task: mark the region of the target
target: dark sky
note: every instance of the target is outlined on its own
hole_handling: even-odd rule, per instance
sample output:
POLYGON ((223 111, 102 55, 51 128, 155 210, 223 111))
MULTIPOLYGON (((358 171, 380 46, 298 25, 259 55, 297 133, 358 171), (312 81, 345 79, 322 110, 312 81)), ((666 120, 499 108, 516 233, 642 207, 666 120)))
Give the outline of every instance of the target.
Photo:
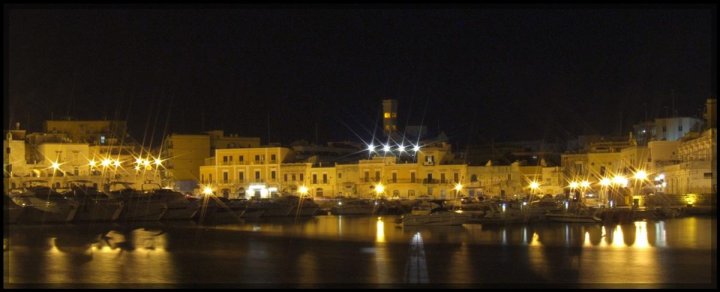
POLYGON ((415 9, 323 9, 242 8, 200 9, 118 7, 111 9, 39 9, 29 6, 5 7, 5 128, 19 120, 28 130, 40 130, 42 120, 69 115, 81 119, 128 119, 132 135, 141 141, 167 133, 192 133, 216 128, 246 136, 260 136, 265 143, 269 130, 270 140, 286 143, 299 139, 326 141, 369 139, 380 121, 380 103, 385 98, 399 99, 401 124, 426 124, 433 132, 440 128, 456 143, 542 139, 568 139, 580 134, 627 134, 633 122, 669 115, 698 116, 707 98, 716 96, 716 6, 675 6, 620 7, 527 8, 522 6, 415 9))

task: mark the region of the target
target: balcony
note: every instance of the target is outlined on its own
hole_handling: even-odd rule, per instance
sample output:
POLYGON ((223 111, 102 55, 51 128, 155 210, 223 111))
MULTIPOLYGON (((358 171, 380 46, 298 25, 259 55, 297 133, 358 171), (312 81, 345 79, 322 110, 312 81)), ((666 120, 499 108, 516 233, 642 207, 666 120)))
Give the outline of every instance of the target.
POLYGON ((400 183, 417 183, 418 181, 419 180, 407 179, 394 179, 396 180, 391 179, 387 179, 385 183, 387 184, 400 183))
POLYGON ((437 179, 423 179, 422 183, 425 184, 437 184, 441 182, 437 179))

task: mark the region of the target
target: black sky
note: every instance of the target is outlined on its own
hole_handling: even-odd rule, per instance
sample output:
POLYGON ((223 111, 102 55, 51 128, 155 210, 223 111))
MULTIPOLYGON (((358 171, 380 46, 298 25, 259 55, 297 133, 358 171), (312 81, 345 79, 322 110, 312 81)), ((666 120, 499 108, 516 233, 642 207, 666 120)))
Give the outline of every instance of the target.
POLYGON ((627 134, 632 123, 676 113, 682 116, 698 116, 707 98, 716 96, 716 6, 684 6, 582 7, 527 8, 522 6, 409 9, 306 8, 298 9, 231 7, 181 9, 177 8, 107 7, 88 9, 39 8, 28 6, 5 7, 5 129, 19 120, 28 130, 40 130, 42 120, 69 115, 81 119, 128 119, 132 136, 147 141, 164 133, 192 133, 216 128, 246 136, 260 136, 265 143, 269 129, 270 141, 288 143, 297 139, 315 140, 317 130, 319 141, 369 139, 379 120, 381 99, 399 99, 401 124, 424 124, 434 131, 441 128, 455 143, 480 143, 493 140, 568 139, 580 134, 627 134))

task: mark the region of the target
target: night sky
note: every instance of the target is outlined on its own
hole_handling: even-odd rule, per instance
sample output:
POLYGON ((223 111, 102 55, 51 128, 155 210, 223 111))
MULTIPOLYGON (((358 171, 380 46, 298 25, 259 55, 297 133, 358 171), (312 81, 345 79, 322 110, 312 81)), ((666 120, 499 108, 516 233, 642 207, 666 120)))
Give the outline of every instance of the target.
POLYGON ((432 132, 443 130, 455 144, 541 139, 564 140, 583 134, 627 135, 633 123, 674 114, 699 117, 707 98, 716 97, 716 6, 635 6, 631 8, 576 6, 531 8, 520 6, 484 7, 465 6, 424 9, 348 6, 287 9, 280 7, 199 7, 142 9, 138 7, 106 6, 102 9, 5 7, 5 129, 19 121, 30 131, 41 130, 42 120, 70 115, 77 119, 126 119, 136 140, 159 142, 162 133, 195 133, 216 128, 244 136, 257 136, 286 144, 302 138, 309 141, 368 140, 374 131, 381 134, 380 100, 390 98, 399 100, 399 125, 425 124, 432 132))

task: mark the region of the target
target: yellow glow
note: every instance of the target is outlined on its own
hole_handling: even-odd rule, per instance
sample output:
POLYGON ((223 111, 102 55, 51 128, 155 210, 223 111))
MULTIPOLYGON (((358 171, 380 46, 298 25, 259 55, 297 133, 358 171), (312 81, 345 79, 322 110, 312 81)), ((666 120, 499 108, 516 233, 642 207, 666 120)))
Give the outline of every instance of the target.
POLYGON ((625 243, 624 242, 624 236, 621 228, 620 225, 617 225, 615 230, 613 234, 612 246, 617 248, 626 247, 625 243))
POLYGON ((530 241, 529 246, 541 246, 541 244, 539 240, 539 236, 538 233, 534 232, 533 233, 533 237, 532 235, 531 242, 530 241))
POLYGON ((692 194, 686 194, 686 195, 685 199, 687 204, 692 205, 697 201, 697 196, 698 195, 690 193, 692 194))
POLYGON ((383 193, 385 188, 384 187, 382 184, 377 184, 375 187, 375 191, 378 195, 379 194, 383 193))
POLYGON ((635 173, 634 178, 638 180, 643 180, 647 179, 648 175, 645 170, 640 170, 635 173))
POLYGON ((392 115, 388 112, 385 112, 384 114, 384 118, 390 118, 391 116, 392 115))
POLYGON ((143 163, 143 159, 141 158, 136 158, 135 164, 136 163, 138 165, 142 165, 143 163))
POLYGON ((584 181, 580 182, 580 186, 583 188, 589 188, 590 186, 590 182, 586 180, 582 180, 584 181))
POLYGON ((413 147, 413 151, 418 152, 420 150, 420 146, 418 145, 417 145, 413 147))
POLYGON ((299 187, 299 193, 303 195, 306 195, 308 193, 308 189, 305 185, 299 187))
POLYGON ((650 246, 648 240, 647 226, 647 222, 642 221, 644 222, 634 222, 634 223, 636 227, 636 239, 634 245, 635 247, 640 248, 649 248, 650 246))
POLYGON ((97 162, 94 160, 89 160, 89 166, 94 167, 96 166, 97 162))
POLYGON ((454 188, 457 192, 461 191, 463 187, 462 185, 458 183, 459 184, 456 184, 454 188))
POLYGON ((113 164, 114 164, 115 167, 119 167, 121 164, 120 160, 114 160, 113 164))
POLYGON ((150 166, 150 160, 143 159, 143 164, 146 168, 150 166))
POLYGON ((611 180, 608 178, 602 178, 600 182, 601 186, 607 187, 608 186, 611 184, 611 180))
POLYGON ((211 187, 207 186, 206 185, 203 189, 203 194, 206 195, 212 195, 213 193, 213 191, 211 187))
POLYGON ((531 189, 536 190, 540 187, 540 184, 536 181, 532 181, 529 186, 531 189))
POLYGON ((162 165, 162 160, 160 158, 156 158, 154 161, 155 165, 160 166, 162 165))
POLYGON ((384 227, 384 223, 381 217, 378 217, 378 219, 376 222, 376 230, 377 228, 376 235, 376 242, 385 242, 384 227))
POLYGON ((628 180, 628 179, 621 175, 616 175, 612 180, 614 184, 624 187, 627 186, 628 180))
POLYGON ((592 246, 590 238, 590 235, 588 231, 586 231, 585 234, 583 246, 587 247, 591 247, 592 246))
POLYGON ((570 182, 569 187, 572 189, 578 188, 579 184, 577 183, 579 182, 574 181, 570 182))
POLYGON ((111 164, 111 160, 106 158, 102 160, 101 165, 104 167, 106 167, 110 165, 111 164))
POLYGON ((52 162, 51 165, 52 168, 56 170, 59 170, 60 168, 60 164, 57 162, 52 162))

